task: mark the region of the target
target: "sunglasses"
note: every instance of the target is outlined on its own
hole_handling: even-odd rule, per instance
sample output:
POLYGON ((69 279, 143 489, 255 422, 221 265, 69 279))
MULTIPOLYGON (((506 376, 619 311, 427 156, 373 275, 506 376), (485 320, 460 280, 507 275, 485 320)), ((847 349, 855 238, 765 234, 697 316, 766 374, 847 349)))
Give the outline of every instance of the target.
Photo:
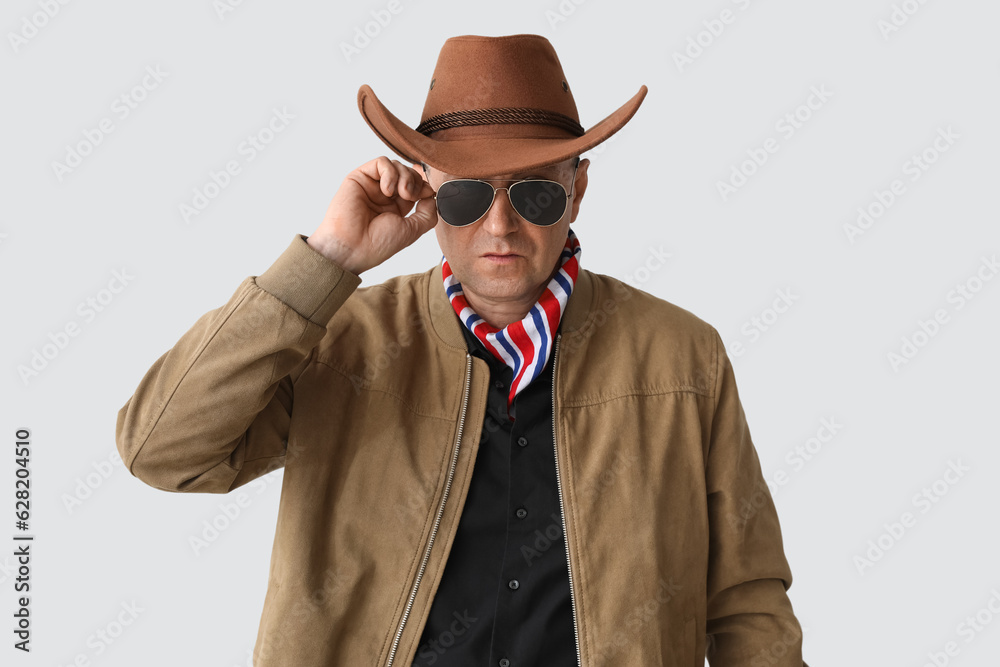
MULTIPOLYGON (((475 223, 485 216, 491 207, 498 190, 504 190, 513 208, 521 218, 534 225, 545 227, 556 223, 564 216, 570 196, 563 185, 555 181, 542 179, 506 180, 513 184, 502 188, 495 188, 491 183, 476 179, 455 179, 444 182, 438 189, 435 197, 438 214, 448 224, 455 227, 464 227, 475 223)), ((578 157, 574 164, 574 182, 576 168, 580 162, 578 157)))

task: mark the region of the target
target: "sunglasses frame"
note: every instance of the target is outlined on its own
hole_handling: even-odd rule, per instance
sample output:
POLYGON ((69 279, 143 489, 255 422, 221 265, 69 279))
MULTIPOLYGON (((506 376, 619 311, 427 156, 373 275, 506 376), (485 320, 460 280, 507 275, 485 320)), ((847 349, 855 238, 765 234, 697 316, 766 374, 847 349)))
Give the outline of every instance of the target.
MULTIPOLYGON (((468 223, 460 225, 454 224, 445 219, 441 214, 440 209, 437 205, 437 190, 434 196, 437 213, 445 223, 452 227, 461 228, 470 226, 478 222, 488 214, 495 200, 497 191, 504 190, 512 209, 517 213, 520 218, 537 227, 550 227, 556 224, 562 219, 566 212, 575 189, 576 174, 581 158, 575 157, 573 177, 569 193, 562 183, 549 179, 528 178, 524 179, 489 179, 495 181, 512 183, 505 187, 494 187, 490 182, 480 179, 464 178, 452 179, 442 182, 438 190, 446 184, 456 182, 479 182, 491 187, 493 191, 490 202, 481 216, 468 223), (559 186, 563 193, 563 209, 556 221, 547 225, 541 225, 525 218, 517 209, 510 200, 509 189, 523 182, 531 182, 552 183, 559 186)), ((426 163, 421 163, 426 176, 429 176, 426 163)))

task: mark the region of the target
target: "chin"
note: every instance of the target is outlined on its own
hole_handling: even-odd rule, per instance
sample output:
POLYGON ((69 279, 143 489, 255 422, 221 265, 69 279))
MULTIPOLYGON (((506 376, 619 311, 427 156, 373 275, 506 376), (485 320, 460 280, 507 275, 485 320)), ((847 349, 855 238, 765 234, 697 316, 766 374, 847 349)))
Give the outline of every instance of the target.
MULTIPOLYGON (((508 300, 522 297, 527 292, 527 281, 523 278, 514 277, 508 278, 485 278, 479 275, 476 280, 471 281, 468 288, 479 296, 497 300, 508 300)), ((467 284, 463 283, 464 290, 467 284)))

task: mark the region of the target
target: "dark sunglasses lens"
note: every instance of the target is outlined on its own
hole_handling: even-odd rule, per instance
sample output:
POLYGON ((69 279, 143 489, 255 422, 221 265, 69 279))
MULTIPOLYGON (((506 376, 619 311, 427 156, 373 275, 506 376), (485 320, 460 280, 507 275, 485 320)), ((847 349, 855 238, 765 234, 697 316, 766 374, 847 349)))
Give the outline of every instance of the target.
POLYGON ((512 206, 526 220, 536 225, 543 226, 551 226, 560 220, 565 212, 568 196, 563 186, 553 181, 537 180, 539 181, 525 181, 514 184, 509 190, 509 194, 512 206))
POLYGON ((438 189, 436 199, 438 211, 444 221, 453 226, 465 226, 471 224, 481 218, 488 210, 493 200, 493 190, 489 184, 480 181, 470 180, 456 180, 446 182, 438 189))

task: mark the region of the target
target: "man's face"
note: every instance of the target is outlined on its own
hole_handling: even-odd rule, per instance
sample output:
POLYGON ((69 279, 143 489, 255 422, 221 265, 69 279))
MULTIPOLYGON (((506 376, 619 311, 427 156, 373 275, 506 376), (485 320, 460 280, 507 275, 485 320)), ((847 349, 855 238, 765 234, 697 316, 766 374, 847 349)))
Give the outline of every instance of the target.
MULTIPOLYGON (((508 302, 525 304, 528 309, 541 295, 555 271, 567 237, 569 226, 577 217, 580 203, 587 186, 588 159, 582 159, 576 171, 575 183, 572 158, 561 163, 518 174, 498 174, 489 179, 482 179, 497 187, 505 187, 513 184, 499 180, 537 178, 553 180, 562 184, 571 197, 563 217, 552 226, 540 227, 525 221, 512 207, 505 191, 498 191, 490 209, 479 221, 464 227, 452 227, 439 218, 435 230, 442 251, 471 304, 508 302)), ((428 166, 428 181, 436 192, 445 181, 465 176, 448 174, 428 166)))

